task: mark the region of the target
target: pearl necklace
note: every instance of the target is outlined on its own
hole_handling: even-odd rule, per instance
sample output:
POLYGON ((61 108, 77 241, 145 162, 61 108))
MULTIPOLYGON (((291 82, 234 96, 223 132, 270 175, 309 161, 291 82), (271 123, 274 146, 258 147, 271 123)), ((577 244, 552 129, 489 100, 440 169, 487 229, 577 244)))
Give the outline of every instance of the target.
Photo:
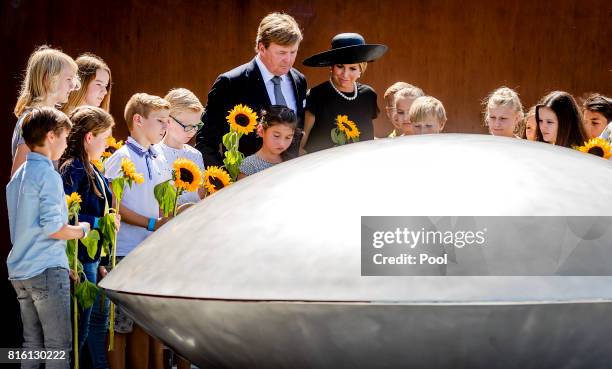
POLYGON ((340 96, 346 100, 351 101, 355 100, 356 99, 358 95, 358 91, 356 82, 353 83, 354 87, 354 93, 352 97, 347 96, 342 92, 336 88, 336 87, 332 81, 331 77, 329 80, 329 81, 332 87, 340 96))

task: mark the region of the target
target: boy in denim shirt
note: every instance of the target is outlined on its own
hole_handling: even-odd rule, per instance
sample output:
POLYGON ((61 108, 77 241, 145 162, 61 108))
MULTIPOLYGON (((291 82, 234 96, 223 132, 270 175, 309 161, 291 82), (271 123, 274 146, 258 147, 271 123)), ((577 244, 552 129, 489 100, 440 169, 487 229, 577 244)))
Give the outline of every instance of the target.
MULTIPOLYGON (((54 169, 52 160, 58 160, 66 147, 66 138, 71 125, 67 116, 53 107, 34 108, 23 121, 22 134, 26 144, 31 151, 27 156, 26 162, 17 169, 6 188, 10 232, 12 247, 7 259, 9 278, 17 293, 23 325, 24 349, 34 350, 35 358, 37 351, 64 351, 64 360, 47 360, 46 368, 69 368, 68 354, 71 344, 69 265, 65 252, 66 240, 84 237, 89 230, 89 224, 84 222, 76 226, 68 224, 68 212, 61 177, 54 169)), ((22 368, 38 368, 39 364, 37 360, 22 361, 22 368)))

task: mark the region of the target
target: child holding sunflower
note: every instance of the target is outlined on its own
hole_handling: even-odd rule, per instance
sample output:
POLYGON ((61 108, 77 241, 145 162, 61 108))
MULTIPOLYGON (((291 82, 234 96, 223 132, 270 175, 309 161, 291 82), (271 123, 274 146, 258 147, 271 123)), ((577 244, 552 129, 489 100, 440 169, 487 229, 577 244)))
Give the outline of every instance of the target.
MULTIPOLYGON (((169 218, 160 216, 160 209, 154 195, 154 186, 169 179, 163 154, 154 147, 165 135, 169 118, 170 104, 160 97, 138 92, 130 98, 125 108, 124 117, 130 133, 124 145, 105 161, 105 173, 110 179, 125 176, 137 178, 136 173, 143 173, 144 182, 138 185, 125 187, 120 205, 121 227, 117 235, 117 262, 127 255, 154 231, 167 222, 169 218), (130 165, 122 164, 122 159, 130 159, 130 165)), ((111 368, 149 368, 149 353, 150 347, 155 361, 150 367, 161 367, 162 357, 162 345, 139 327, 118 307, 115 319, 115 341, 114 350, 110 351, 108 357, 111 368), (135 359, 126 363, 126 350, 130 351, 127 357, 135 359)))
MULTIPOLYGON (((102 109, 97 107, 84 105, 73 110, 70 116, 73 126, 68 138, 68 146, 59 162, 59 170, 63 180, 64 190, 66 194, 78 193, 82 200, 78 217, 80 221, 91 223, 93 229, 100 229, 100 219, 108 213, 109 209, 113 204, 113 198, 108 181, 94 163, 106 149, 107 141, 111 135, 114 122, 112 116, 102 109)), ((105 342, 109 300, 105 298, 105 304, 101 305, 101 293, 97 293, 93 307, 85 309, 80 315, 78 344, 79 352, 87 339, 91 359, 94 367, 107 367, 105 342), (96 317, 91 320, 92 315, 96 317)), ((98 280, 98 275, 103 278, 106 274, 107 257, 101 258, 102 238, 98 243, 98 248, 94 255, 89 254, 85 246, 79 242, 78 251, 78 259, 82 262, 84 272, 88 281, 96 284, 98 280)), ((119 229, 119 216, 115 216, 115 228, 119 229)), ((101 238, 105 235, 100 232, 101 238)))
MULTIPOLYGON (((32 108, 22 121, 20 134, 29 151, 24 162, 15 172, 6 188, 10 235, 12 247, 7 259, 8 274, 18 298, 23 326, 23 349, 44 350, 63 350, 67 353, 71 350, 72 337, 70 319, 70 291, 68 259, 66 255, 66 240, 84 238, 89 231, 90 224, 82 221, 77 225, 68 225, 68 211, 60 175, 55 171, 52 161, 59 159, 66 147, 66 138, 72 124, 65 114, 51 107, 32 108)), ((48 361, 47 368, 70 368, 67 354, 65 360, 48 361)), ((38 362, 24 361, 22 367, 38 367, 38 362)))
POLYGON ((272 105, 266 110, 262 111, 262 117, 258 126, 257 131, 258 135, 263 139, 262 147, 256 153, 245 158, 240 165, 240 173, 237 179, 240 179, 266 169, 287 159, 287 150, 290 146, 297 129, 297 118, 295 113, 291 109, 281 105, 272 105))
MULTIPOLYGON (((170 105, 170 109, 168 126, 166 134, 159 146, 166 161, 166 168, 168 176, 172 176, 174 168, 173 164, 180 158, 189 159, 192 163, 184 162, 178 170, 188 171, 187 176, 193 179, 200 176, 194 174, 188 175, 197 171, 204 172, 204 167, 203 156, 200 152, 188 144, 203 125, 201 118, 204 108, 199 99, 190 91, 184 88, 171 89, 164 98, 170 105), (195 163, 195 167, 191 164, 195 163)), ((200 183, 192 183, 199 191, 183 191, 178 200, 178 205, 198 202, 204 195, 203 187, 198 187, 200 183)))

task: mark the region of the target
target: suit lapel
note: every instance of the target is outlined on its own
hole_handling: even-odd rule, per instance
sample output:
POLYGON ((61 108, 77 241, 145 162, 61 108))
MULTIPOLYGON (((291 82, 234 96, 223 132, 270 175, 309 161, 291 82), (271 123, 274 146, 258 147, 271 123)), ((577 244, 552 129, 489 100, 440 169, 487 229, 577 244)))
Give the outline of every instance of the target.
POLYGON ((254 58, 251 63, 251 67, 249 71, 249 78, 255 81, 254 86, 256 86, 254 92, 262 106, 267 108, 271 103, 263 78, 254 58))
POLYGON ((292 68, 288 74, 292 82, 293 90, 293 92, 295 97, 296 105, 296 113, 297 115, 302 108, 303 108, 302 103, 302 98, 299 93, 299 90, 297 84, 297 76, 292 68))

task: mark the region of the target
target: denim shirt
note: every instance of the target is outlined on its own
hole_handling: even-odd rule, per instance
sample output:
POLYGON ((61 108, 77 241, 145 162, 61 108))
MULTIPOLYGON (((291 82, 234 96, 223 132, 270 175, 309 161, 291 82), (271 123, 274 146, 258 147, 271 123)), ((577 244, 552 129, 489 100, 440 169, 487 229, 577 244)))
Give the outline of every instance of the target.
POLYGON ((65 253, 66 241, 54 239, 48 236, 59 231, 68 221, 68 213, 61 176, 54 169, 52 161, 46 157, 35 152, 30 152, 27 156, 26 162, 17 170, 6 187, 6 192, 9 220, 10 235, 12 247, 7 259, 9 279, 14 280, 23 280, 37 276, 48 268, 55 267, 69 268, 67 258, 65 253))

